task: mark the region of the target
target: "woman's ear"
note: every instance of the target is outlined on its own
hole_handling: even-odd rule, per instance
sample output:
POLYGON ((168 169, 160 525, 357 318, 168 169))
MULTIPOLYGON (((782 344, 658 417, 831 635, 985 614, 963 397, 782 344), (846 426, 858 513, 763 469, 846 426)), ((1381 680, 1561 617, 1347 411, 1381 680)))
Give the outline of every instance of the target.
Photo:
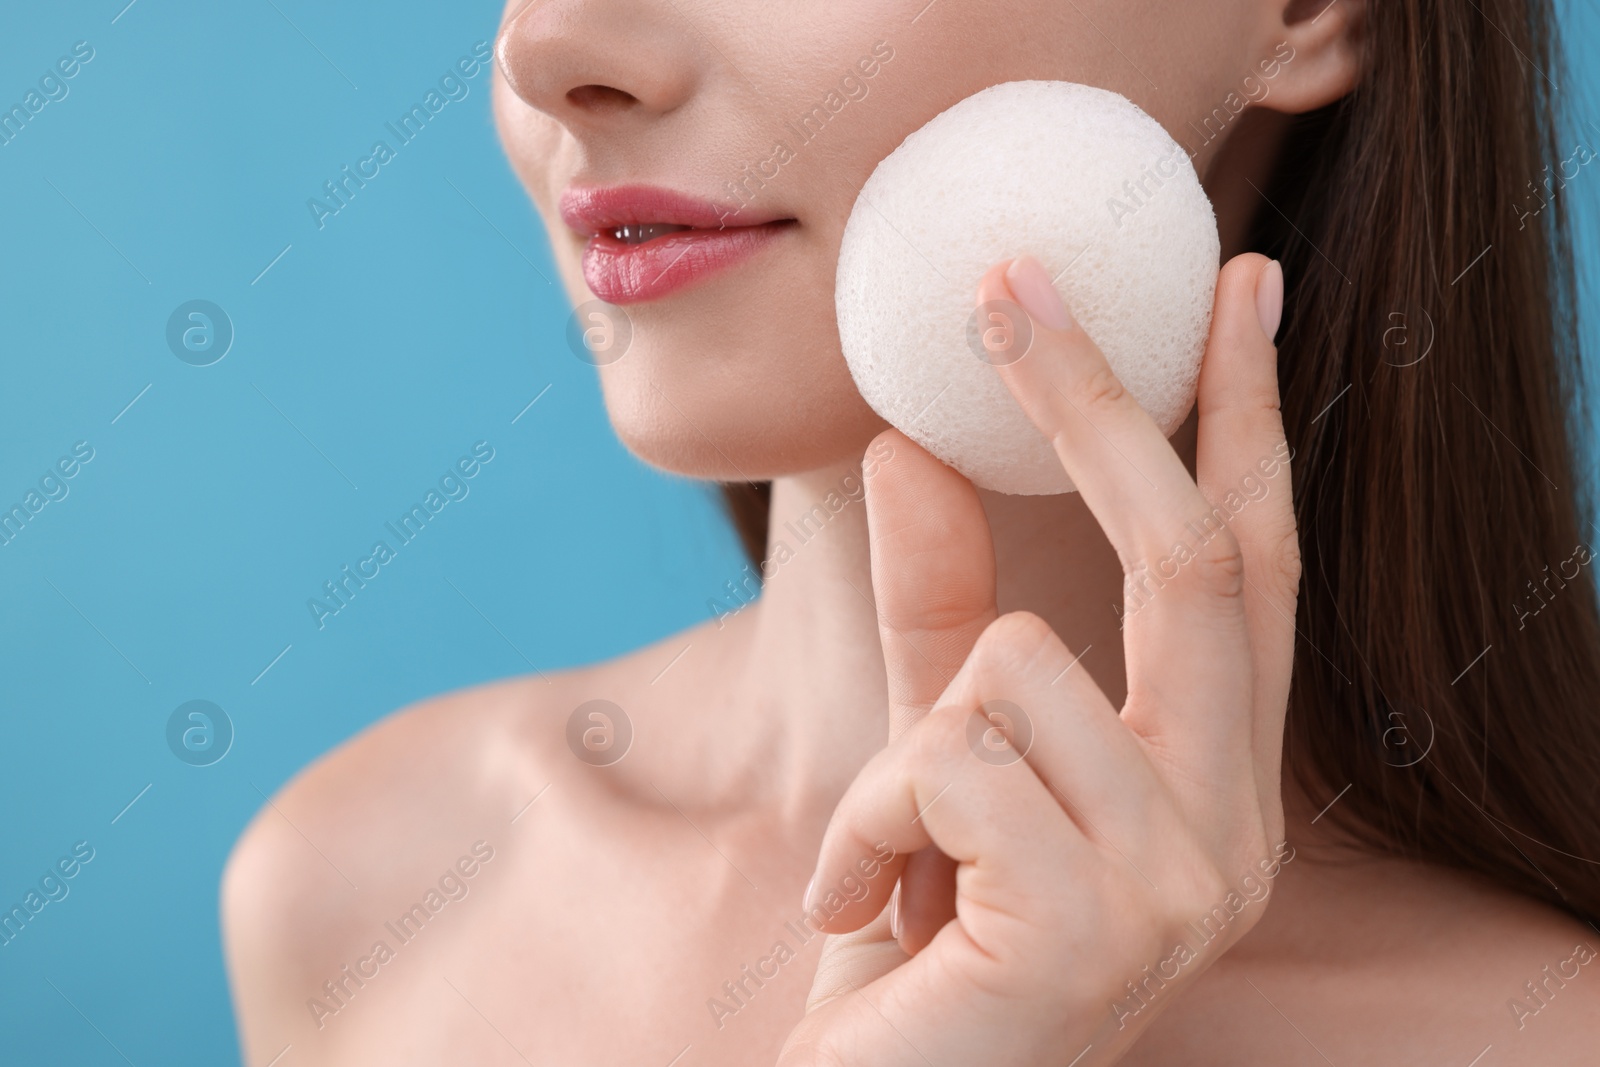
POLYGON ((1277 24, 1265 39, 1269 42, 1257 62, 1264 79, 1275 64, 1278 76, 1269 78, 1270 90, 1257 106, 1289 114, 1305 113, 1333 103, 1354 91, 1363 71, 1367 0, 1266 0, 1277 24))

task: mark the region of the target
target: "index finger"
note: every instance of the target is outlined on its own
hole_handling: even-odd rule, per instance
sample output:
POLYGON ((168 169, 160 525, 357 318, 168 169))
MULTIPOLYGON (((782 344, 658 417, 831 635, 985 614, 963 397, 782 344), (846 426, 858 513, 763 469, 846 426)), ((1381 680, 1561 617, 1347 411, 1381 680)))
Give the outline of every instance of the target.
POLYGON ((1026 256, 990 270, 979 285, 978 301, 1013 300, 1033 318, 1033 343, 1020 359, 995 367, 1021 407, 1046 437, 1117 552, 1124 572, 1125 645, 1129 696, 1121 717, 1168 763, 1185 762, 1184 782, 1246 781, 1239 771, 1250 761, 1252 725, 1250 649, 1241 599, 1243 591, 1241 551, 1224 517, 1217 517, 1165 435, 1118 379, 1101 350, 1075 321, 1039 261, 1026 256))

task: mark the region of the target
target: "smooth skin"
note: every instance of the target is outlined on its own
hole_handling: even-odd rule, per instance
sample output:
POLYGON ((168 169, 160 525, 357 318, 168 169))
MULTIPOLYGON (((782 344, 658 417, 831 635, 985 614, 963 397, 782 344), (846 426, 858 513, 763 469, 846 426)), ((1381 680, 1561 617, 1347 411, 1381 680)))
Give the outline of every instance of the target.
POLYGON ((774 478, 774 538, 791 551, 754 604, 612 661, 454 692, 388 717, 306 768, 264 807, 231 856, 223 886, 223 937, 249 1065, 624 1063, 649 1065, 1072 1064, 1502 1065, 1587 1063, 1600 1027, 1600 977, 1586 964, 1518 1024, 1506 1003, 1600 935, 1565 916, 1467 877, 1342 845, 1278 761, 1293 656, 1296 580, 1289 467, 1121 625, 1124 588, 1156 574, 1184 522, 1200 519, 1280 444, 1271 331, 1276 269, 1241 247, 1284 120, 1348 94, 1359 70, 1363 5, 1352 0, 1072 0, 862 0, 823 11, 799 0, 512 0, 498 37, 495 117, 510 160, 544 220, 569 298, 584 302, 580 239, 562 226, 554 202, 567 184, 646 181, 713 198, 747 161, 766 157, 778 120, 804 112, 880 38, 896 55, 758 201, 797 222, 741 269, 630 310, 634 347, 599 373, 608 413, 622 440, 646 461, 695 478, 774 478), (1032 299, 1027 262, 996 264, 972 298, 1007 294, 1034 308, 1036 347, 1000 372, 1083 491, 1065 497, 1012 498, 976 490, 878 421, 855 391, 839 353, 830 300, 840 234, 856 193, 878 159, 944 107, 996 81, 1056 77, 1119 90, 1181 137, 1285 48, 1269 90, 1193 157, 1217 211, 1225 255, 1196 414, 1169 444, 1125 396, 1087 338, 1032 299), (569 716, 593 698, 625 708, 635 734, 626 758, 603 768, 580 761, 566 743, 569 716), (481 841, 493 850, 404 943, 388 931, 481 841), (1172 963, 1174 939, 1236 892, 1237 911, 1192 961, 1172 963), (808 883, 821 906, 858 896, 812 936, 799 927, 808 883), (865 497, 790 532, 865 478, 865 497), (882 841, 895 857, 867 878, 858 863, 882 841), (1003 699, 1034 727, 1023 752, 1015 711, 991 717, 1003 699))

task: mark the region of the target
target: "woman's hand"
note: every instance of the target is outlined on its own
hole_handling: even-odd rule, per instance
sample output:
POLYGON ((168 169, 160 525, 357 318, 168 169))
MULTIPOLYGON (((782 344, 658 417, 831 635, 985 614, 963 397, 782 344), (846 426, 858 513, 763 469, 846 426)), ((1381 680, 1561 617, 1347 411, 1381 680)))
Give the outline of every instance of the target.
POLYGON ((840 803, 826 833, 806 904, 830 938, 806 1016, 788 1039, 780 1064, 877 1067, 951 1065, 1084 1067, 1117 1061, 1152 1019, 1262 915, 1264 889, 1284 857, 1280 770, 1299 568, 1273 344, 1283 293, 1279 266, 1252 253, 1223 268, 1199 387, 1197 484, 1163 434, 1119 383, 1096 346, 1071 320, 1041 266, 1029 257, 993 268, 980 283, 977 301, 1008 300, 1027 308, 1035 333, 1027 355, 996 370, 1054 449, 1123 562, 1127 699, 1119 713, 1045 622, 1022 612, 996 618, 993 551, 983 510, 973 486, 893 431, 894 458, 878 469, 868 489, 874 584, 890 684, 891 743, 867 764, 840 803))

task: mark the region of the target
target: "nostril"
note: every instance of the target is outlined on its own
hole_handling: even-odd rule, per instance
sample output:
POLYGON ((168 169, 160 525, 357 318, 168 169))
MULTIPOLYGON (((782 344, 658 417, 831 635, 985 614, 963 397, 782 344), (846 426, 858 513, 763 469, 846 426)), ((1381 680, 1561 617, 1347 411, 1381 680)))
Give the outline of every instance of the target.
POLYGON ((636 97, 629 93, 606 85, 590 84, 576 87, 568 91, 567 98, 574 106, 585 110, 598 112, 618 110, 638 102, 636 97))

